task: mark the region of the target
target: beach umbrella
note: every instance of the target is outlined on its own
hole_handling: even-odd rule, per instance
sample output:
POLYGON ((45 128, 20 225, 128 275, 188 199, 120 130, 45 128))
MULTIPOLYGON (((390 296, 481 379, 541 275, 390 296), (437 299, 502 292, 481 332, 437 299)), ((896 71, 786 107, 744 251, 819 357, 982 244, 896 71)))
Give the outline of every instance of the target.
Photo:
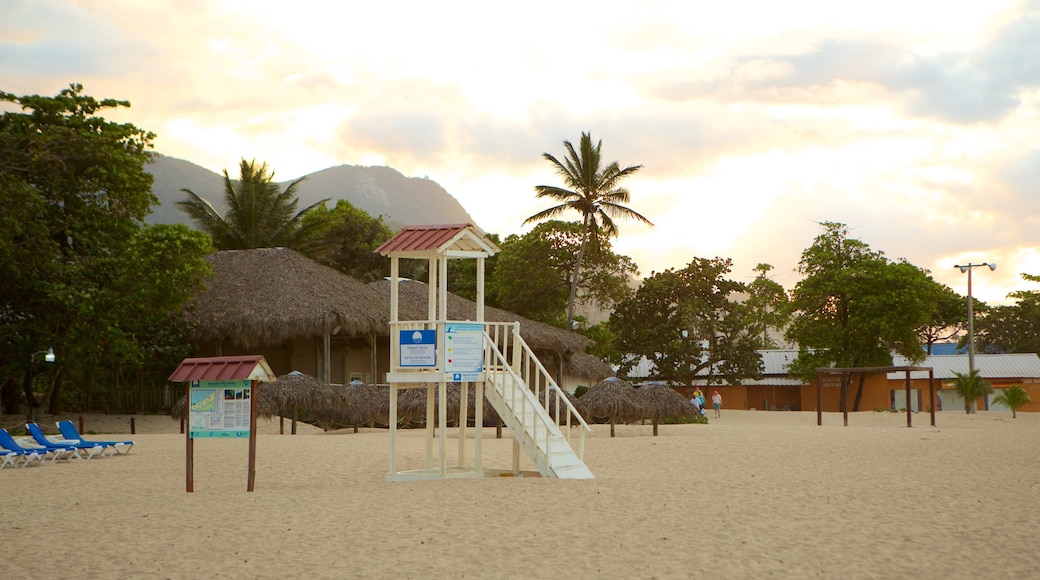
POLYGON ((300 406, 310 409, 318 409, 332 407, 340 403, 341 399, 337 392, 314 377, 298 371, 293 371, 265 385, 263 389, 279 406, 283 410, 292 408, 292 418, 291 433, 295 435, 300 406))
MULTIPOLYGON (((427 408, 427 390, 428 384, 424 383, 421 387, 401 390, 398 396, 398 417, 403 420, 402 425, 406 427, 413 422, 417 424, 425 424, 427 408)), ((448 383, 446 393, 446 415, 449 420, 453 417, 458 417, 461 404, 461 386, 457 383, 448 383)), ((438 385, 433 383, 435 401, 439 400, 438 385)))
POLYGON ((344 425, 349 425, 353 427, 353 432, 357 433, 360 425, 374 422, 382 411, 388 407, 388 388, 367 384, 356 380, 344 385, 332 388, 340 395, 340 403, 322 410, 331 420, 344 425))
POLYGON ((657 436, 659 422, 678 417, 695 417, 698 413, 696 408, 683 396, 667 385, 657 382, 653 382, 641 386, 636 389, 637 393, 641 396, 646 406, 646 410, 653 423, 653 436, 657 436))
POLYGON ((601 381, 589 389, 580 399, 587 407, 591 417, 609 420, 611 437, 615 437, 615 423, 643 419, 645 414, 645 403, 634 387, 630 382, 614 377, 610 377, 601 381))
MULTIPOLYGON (((539 395, 539 400, 543 407, 547 410, 551 417, 556 417, 557 395, 556 396, 557 389, 544 389, 539 395), (548 394, 548 402, 545 401, 548 394)), ((587 421, 591 418, 588 406, 580 398, 559 388, 560 393, 565 396, 581 417, 587 421)), ((559 417, 559 423, 565 426, 567 419, 567 409, 565 405, 561 405, 559 417)), ((570 426, 576 426, 577 421, 573 418, 570 426)))

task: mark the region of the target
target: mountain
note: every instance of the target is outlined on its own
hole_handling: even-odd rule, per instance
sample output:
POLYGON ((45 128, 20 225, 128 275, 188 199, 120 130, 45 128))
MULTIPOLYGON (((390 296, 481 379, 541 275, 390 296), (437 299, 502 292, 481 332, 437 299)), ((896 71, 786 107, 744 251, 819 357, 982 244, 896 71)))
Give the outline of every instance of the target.
MULTIPOLYGON (((423 178, 410 178, 389 167, 366 167, 343 165, 310 173, 297 187, 300 210, 325 198, 331 198, 330 207, 339 199, 344 199, 375 217, 381 215, 390 228, 395 230, 404 225, 475 223, 473 219, 455 198, 436 182, 423 178)), ((152 190, 160 202, 145 221, 151 224, 170 224, 181 223, 194 227, 190 218, 174 204, 187 197, 180 189, 189 189, 212 204, 221 216, 226 212, 223 175, 181 159, 157 155, 154 162, 145 168, 154 178, 152 190)), ((237 167, 228 168, 233 179, 238 176, 237 167)), ((292 180, 278 183, 282 191, 292 180)))

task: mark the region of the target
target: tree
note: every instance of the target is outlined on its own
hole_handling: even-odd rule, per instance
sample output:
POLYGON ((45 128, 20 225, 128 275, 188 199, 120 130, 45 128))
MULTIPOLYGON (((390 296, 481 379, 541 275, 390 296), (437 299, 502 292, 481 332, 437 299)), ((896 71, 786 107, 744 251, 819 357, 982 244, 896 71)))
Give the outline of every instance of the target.
MULTIPOLYGON (((1017 301, 1012 305, 991 307, 980 317, 975 326, 975 341, 978 348, 984 352, 1035 353, 1040 352, 1040 290, 1011 292, 1009 296, 1017 301)), ((1022 278, 1028 281, 1040 282, 1040 275, 1033 275, 1022 273, 1022 278)))
POLYGON ((1032 402, 1030 397, 1026 390, 1021 385, 1013 385, 1006 388, 1002 389, 999 395, 993 399, 993 402, 1007 407, 1011 409, 1013 413, 1013 418, 1017 418, 1017 409, 1032 402))
MULTIPOLYGON (((574 262, 581 253, 583 232, 580 224, 552 220, 539 224, 524 236, 510 235, 501 244, 502 252, 498 255, 492 279, 497 306, 531 319, 562 327, 567 324, 563 315, 567 308, 569 279, 574 270, 574 262)), ((611 250, 609 240, 603 239, 592 245, 585 254, 578 284, 581 294, 577 299, 579 304, 590 304, 607 311, 632 293, 628 283, 639 273, 636 265, 629 257, 616 254, 611 250)))
POLYGON ((967 327, 966 298, 959 295, 950 288, 944 284, 940 284, 940 290, 936 307, 931 319, 921 330, 920 341, 926 345, 926 353, 931 356, 933 345, 939 342, 945 342, 963 334, 967 327))
POLYGON ((603 165, 601 157, 601 140, 594 147, 589 133, 582 133, 578 152, 569 141, 563 141, 569 155, 562 162, 549 153, 543 153, 543 157, 553 165, 555 171, 564 181, 563 187, 543 185, 535 186, 537 197, 551 199, 560 203, 535 214, 524 220, 526 224, 553 218, 569 210, 577 211, 582 217, 582 237, 578 254, 573 264, 566 316, 567 328, 571 328, 574 317, 574 307, 584 255, 591 242, 598 242, 601 230, 609 238, 617 235, 617 228, 613 218, 630 218, 652 226, 649 220, 637 212, 625 206, 630 201, 630 192, 620 185, 620 181, 641 169, 642 165, 629 166, 622 169, 616 161, 603 165))
MULTIPOLYGON (((799 345, 798 358, 791 365, 791 372, 806 381, 813 377, 817 368, 891 366, 893 350, 912 362, 922 361, 925 355, 918 343, 919 331, 933 318, 941 288, 926 272, 904 261, 892 262, 860 240, 849 238, 846 225, 824 221, 824 230, 802 254, 797 271, 805 276, 792 291, 791 307, 794 314, 785 336, 799 345)), ((853 409, 857 411, 862 395, 865 376, 861 375, 853 409)))
POLYGON ((748 324, 758 332, 761 339, 758 348, 765 349, 777 348, 776 343, 769 336, 768 329, 783 330, 790 318, 788 310, 788 297, 782 286, 778 283, 768 278, 768 274, 773 268, 770 264, 761 263, 756 266, 755 271, 759 273, 748 286, 749 297, 746 303, 748 310, 748 324))
POLYGON ((324 264, 366 283, 377 280, 389 275, 390 260, 374 252, 384 242, 392 237, 393 233, 380 216, 374 217, 345 200, 338 200, 334 208, 330 210, 320 203, 304 216, 303 223, 304 228, 310 227, 311 222, 317 221, 327 229, 323 244, 328 250, 319 261, 324 264))
MULTIPOLYGON (((0 115, 0 204, 4 228, 0 235, 0 370, 7 378, 21 371, 32 353, 44 345, 52 347, 59 356, 51 396, 50 412, 60 412, 61 366, 76 362, 65 355, 74 337, 93 320, 99 306, 94 296, 110 282, 110 273, 141 226, 145 215, 156 201, 151 192, 152 177, 144 169, 154 135, 131 124, 113 123, 96 114, 103 109, 129 107, 129 102, 112 99, 97 100, 82 93, 83 85, 73 84, 54 97, 14 95, 0 91, 0 99, 22 110, 0 115)), ((6 388, 2 394, 4 410, 17 412, 17 394, 6 388)))
POLYGON ((987 382, 982 379, 978 369, 973 369, 967 374, 963 374, 954 372, 955 378, 953 384, 957 392, 964 400, 966 414, 975 414, 977 399, 993 392, 992 386, 987 382))
POLYGON ((738 295, 746 291, 746 286, 725 277, 731 270, 731 260, 695 258, 682 270, 669 269, 646 278, 632 297, 618 304, 609 321, 609 327, 615 336, 615 355, 612 360, 619 365, 619 374, 628 374, 643 356, 654 363, 654 371, 650 379, 687 385, 702 371, 708 372, 708 383, 723 383, 740 384, 742 379, 761 377, 762 363, 756 349, 758 339, 757 331, 746 324, 748 308, 737 301, 738 295))
POLYGON ((232 181, 227 170, 223 171, 225 188, 224 194, 228 212, 222 217, 210 202, 188 189, 181 189, 189 198, 178 202, 178 206, 193 219, 201 229, 211 235, 215 249, 221 250, 244 249, 271 247, 289 247, 316 259, 329 250, 323 242, 329 225, 328 221, 316 219, 304 221, 304 215, 329 200, 324 199, 300 211, 296 212, 299 201, 295 191, 303 178, 294 181, 281 193, 273 181, 274 172, 263 163, 242 159, 240 163, 240 180, 232 181))

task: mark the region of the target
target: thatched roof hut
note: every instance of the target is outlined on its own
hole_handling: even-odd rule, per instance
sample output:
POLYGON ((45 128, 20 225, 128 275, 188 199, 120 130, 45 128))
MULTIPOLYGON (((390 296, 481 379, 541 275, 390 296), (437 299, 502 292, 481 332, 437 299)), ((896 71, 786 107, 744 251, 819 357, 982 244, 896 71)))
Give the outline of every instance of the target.
POLYGON ((191 338, 200 342, 227 340, 246 349, 256 346, 280 344, 298 336, 327 336, 337 331, 352 335, 386 334, 389 316, 386 298, 371 287, 344 274, 313 261, 293 250, 285 248, 260 248, 217 252, 206 258, 213 266, 214 274, 206 290, 196 299, 196 308, 186 315, 195 328, 191 338))
POLYGON ((635 389, 645 402, 647 415, 653 422, 653 436, 658 436, 658 422, 679 417, 693 417, 698 414, 697 410, 684 396, 665 384, 657 382, 652 382, 641 386, 635 389))
MULTIPOLYGON (((599 380, 613 373, 609 365, 585 353, 584 349, 593 342, 583 335, 531 320, 502 309, 486 306, 484 312, 484 319, 488 322, 520 322, 521 336, 534 351, 553 352, 563 361, 565 370, 572 375, 592 381, 599 380)), ((399 317, 403 320, 427 320, 429 288, 427 284, 412 280, 400 280, 399 285, 399 317)), ((474 320, 476 316, 476 302, 448 292, 447 303, 448 318, 452 320, 474 320)), ((369 285, 378 290, 387 300, 390 295, 390 281, 385 279, 373 282, 369 285)), ((388 313, 389 305, 388 301, 384 307, 388 313)))
POLYGON ((610 377, 601 381, 589 389, 580 399, 587 407, 592 417, 609 420, 611 428, 611 437, 615 437, 615 423, 643 419, 646 414, 645 402, 630 382, 614 377, 610 377))

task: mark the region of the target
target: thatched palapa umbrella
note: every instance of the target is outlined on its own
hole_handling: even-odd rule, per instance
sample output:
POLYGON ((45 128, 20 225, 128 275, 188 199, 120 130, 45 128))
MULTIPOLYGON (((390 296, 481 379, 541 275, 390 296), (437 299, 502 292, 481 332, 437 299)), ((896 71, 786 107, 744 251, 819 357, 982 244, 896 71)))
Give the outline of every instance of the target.
POLYGON ((283 417, 285 409, 292 409, 291 433, 296 435, 299 410, 300 406, 311 409, 317 409, 333 407, 341 402, 339 394, 329 386, 319 381, 314 377, 297 371, 293 371, 261 387, 279 406, 282 411, 283 417))
POLYGON ((646 408, 643 399, 630 382, 622 380, 616 377, 610 377, 601 381, 589 389, 580 399, 587 406, 592 417, 608 419, 610 423, 611 438, 615 436, 615 423, 633 420, 642 419, 646 413, 646 408))
POLYGON ((322 411, 334 421, 343 425, 349 425, 353 427, 353 432, 357 434, 360 425, 374 422, 384 408, 388 406, 388 388, 371 385, 355 380, 346 385, 333 387, 340 396, 344 403, 322 411))
MULTIPOLYGON (((411 423, 425 423, 427 414, 427 388, 430 387, 434 389, 435 405, 439 403, 439 384, 429 385, 425 383, 422 387, 406 389, 398 394, 398 417, 403 420, 402 424, 406 427, 411 423)), ((461 404, 461 386, 457 383, 448 383, 446 391, 446 418, 458 417, 461 404)))
MULTIPOLYGON (((581 417, 587 421, 591 418, 588 406, 584 403, 582 399, 561 389, 545 389, 539 395, 539 400, 543 407, 545 407, 551 417, 556 418, 557 396, 558 391, 561 397, 566 397, 581 417), (545 401, 548 394, 548 402, 545 401)), ((567 424, 567 409, 566 405, 561 404, 559 412, 559 424, 563 425, 567 424)), ((578 425, 577 421, 572 419, 571 427, 578 425)))
POLYGON ((653 382, 644 385, 636 389, 645 402, 648 414, 653 423, 653 436, 658 436, 658 422, 679 417, 693 417, 697 415, 696 409, 686 398, 670 387, 662 383, 653 382))

